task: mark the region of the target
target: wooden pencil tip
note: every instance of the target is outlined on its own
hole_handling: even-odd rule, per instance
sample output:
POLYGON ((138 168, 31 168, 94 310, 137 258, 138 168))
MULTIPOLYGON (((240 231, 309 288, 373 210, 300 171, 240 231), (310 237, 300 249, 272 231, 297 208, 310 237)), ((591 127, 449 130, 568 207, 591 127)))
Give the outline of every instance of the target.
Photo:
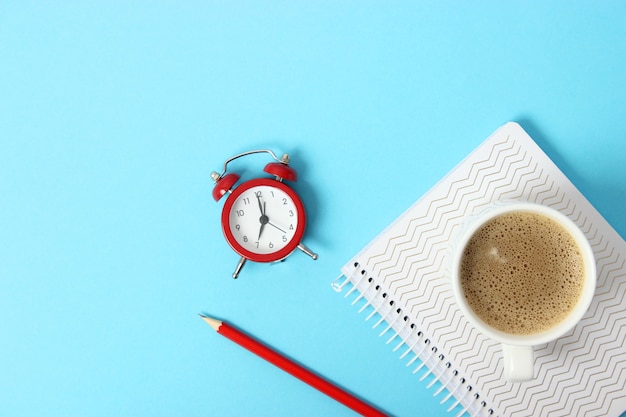
POLYGON ((203 314, 199 314, 199 315, 202 319, 204 321, 208 324, 216 331, 218 331, 218 330, 222 324, 222 321, 213 318, 205 315, 203 314))

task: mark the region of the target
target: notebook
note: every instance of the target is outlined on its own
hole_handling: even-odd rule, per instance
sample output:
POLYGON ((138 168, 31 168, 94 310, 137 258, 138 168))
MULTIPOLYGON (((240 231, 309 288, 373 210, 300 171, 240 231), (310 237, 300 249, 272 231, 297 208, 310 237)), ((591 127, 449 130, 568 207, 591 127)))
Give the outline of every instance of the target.
POLYGON ((442 406, 459 415, 496 416, 619 416, 626 408, 626 243, 518 124, 511 122, 501 127, 437 184, 342 267, 341 274, 332 284, 335 290, 344 294, 373 325, 388 344, 441 399, 442 406), (498 200, 530 201, 550 206, 569 216, 586 235, 593 248, 597 265, 597 285, 594 299, 586 315, 574 329, 555 341, 535 348, 534 380, 522 383, 507 382, 503 375, 502 353, 499 343, 487 338, 470 325, 455 304, 448 279, 449 245, 462 221, 469 215, 498 200))

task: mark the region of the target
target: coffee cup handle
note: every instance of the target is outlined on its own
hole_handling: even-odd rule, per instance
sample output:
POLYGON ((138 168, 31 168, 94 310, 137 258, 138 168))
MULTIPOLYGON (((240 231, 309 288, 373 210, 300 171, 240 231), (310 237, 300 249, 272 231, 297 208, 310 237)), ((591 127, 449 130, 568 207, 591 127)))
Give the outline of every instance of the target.
POLYGON ((521 346, 502 344, 504 363, 504 375, 507 380, 511 382, 520 382, 532 380, 534 376, 534 358, 532 346, 521 346))

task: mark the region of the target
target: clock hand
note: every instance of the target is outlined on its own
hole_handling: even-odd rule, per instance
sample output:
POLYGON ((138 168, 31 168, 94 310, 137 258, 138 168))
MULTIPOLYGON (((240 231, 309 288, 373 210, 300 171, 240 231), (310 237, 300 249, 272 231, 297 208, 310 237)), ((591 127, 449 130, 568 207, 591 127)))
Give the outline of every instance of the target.
POLYGON ((274 224, 270 222, 269 218, 265 213, 266 204, 264 201, 261 207, 260 195, 259 197, 257 194, 257 197, 261 211, 261 218, 260 216, 261 227, 259 235, 259 239, 264 228, 265 224, 269 224, 283 233, 286 234, 286 232, 282 229, 274 224))
POLYGON ((261 199, 260 195, 256 195, 261 215, 260 219, 259 220, 261 224, 259 232, 258 240, 260 240, 262 234, 266 224, 269 222, 269 218, 265 215, 266 204, 265 202, 261 203, 261 199))
MULTIPOLYGON (((265 201, 262 206, 259 207, 262 207, 262 214, 259 220, 261 224, 259 232, 258 240, 260 240, 260 238, 265 227, 265 225, 269 223, 269 219, 267 215, 265 215, 265 201)), ((260 201, 259 199, 259 203, 260 205, 260 201)))
POLYGON ((262 205, 260 196, 258 194, 256 195, 260 211, 262 216, 266 215, 265 214, 265 203, 263 203, 262 205))
POLYGON ((270 222, 269 223, 269 218, 268 220, 268 224, 270 224, 272 226, 285 234, 287 233, 282 229, 274 224, 270 222))

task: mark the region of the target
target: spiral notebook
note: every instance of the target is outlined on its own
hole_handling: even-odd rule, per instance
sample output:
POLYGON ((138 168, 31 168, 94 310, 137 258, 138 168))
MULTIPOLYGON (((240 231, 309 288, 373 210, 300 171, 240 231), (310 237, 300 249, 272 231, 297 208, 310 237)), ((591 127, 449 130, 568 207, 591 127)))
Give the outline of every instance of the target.
POLYGON ((441 398, 442 406, 458 415, 487 416, 619 416, 626 408, 626 243, 518 124, 511 122, 501 127, 454 169, 341 268, 342 275, 333 282, 333 289, 343 293, 380 331, 381 336, 420 378, 441 398), (501 348, 498 343, 482 335, 467 322, 455 304, 446 271, 449 260, 449 243, 464 217, 497 200, 512 200, 536 202, 556 208, 571 218, 587 236, 595 253, 598 277, 595 297, 585 317, 574 329, 555 341, 535 348, 535 380, 523 383, 511 383, 504 380, 501 348))

